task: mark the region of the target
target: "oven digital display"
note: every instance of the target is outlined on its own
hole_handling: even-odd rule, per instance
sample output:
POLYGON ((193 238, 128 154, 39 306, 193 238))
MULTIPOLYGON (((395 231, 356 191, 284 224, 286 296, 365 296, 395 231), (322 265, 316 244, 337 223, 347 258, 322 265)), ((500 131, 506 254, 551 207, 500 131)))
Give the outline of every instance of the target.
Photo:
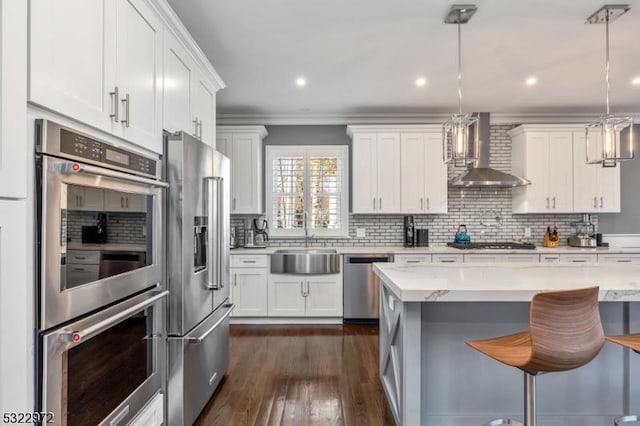
POLYGON ((106 159, 110 161, 124 165, 129 165, 129 156, 125 154, 107 149, 105 151, 106 159))

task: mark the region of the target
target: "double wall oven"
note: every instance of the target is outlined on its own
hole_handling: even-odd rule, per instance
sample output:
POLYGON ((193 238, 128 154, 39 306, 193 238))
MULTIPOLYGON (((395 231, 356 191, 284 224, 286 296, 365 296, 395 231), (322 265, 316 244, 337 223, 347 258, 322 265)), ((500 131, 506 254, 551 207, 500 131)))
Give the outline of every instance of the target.
POLYGON ((168 185, 160 180, 162 168, 158 159, 98 140, 68 127, 46 120, 36 120, 37 247, 38 319, 37 347, 39 410, 53 413, 54 424, 66 425, 106 424, 110 425, 127 424, 163 387, 166 347, 164 327, 167 292, 160 287, 163 271, 162 258, 163 191, 168 185), (100 229, 100 243, 85 240, 91 229, 100 229))

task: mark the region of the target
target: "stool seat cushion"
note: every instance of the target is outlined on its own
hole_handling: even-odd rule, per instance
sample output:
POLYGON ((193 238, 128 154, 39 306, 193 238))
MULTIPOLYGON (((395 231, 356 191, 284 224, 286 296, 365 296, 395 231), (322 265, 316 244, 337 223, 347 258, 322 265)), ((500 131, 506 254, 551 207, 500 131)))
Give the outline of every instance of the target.
POLYGON ((623 335, 615 336, 606 336, 606 339, 614 343, 616 343, 625 347, 633 350, 640 353, 640 333, 636 333, 634 334, 623 335))

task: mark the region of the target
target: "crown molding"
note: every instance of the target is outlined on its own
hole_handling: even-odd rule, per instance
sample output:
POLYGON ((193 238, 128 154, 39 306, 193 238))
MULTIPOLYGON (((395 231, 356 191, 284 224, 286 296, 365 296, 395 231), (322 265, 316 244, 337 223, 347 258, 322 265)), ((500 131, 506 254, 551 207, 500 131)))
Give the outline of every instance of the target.
POLYGON ((265 138, 268 134, 268 132, 264 126, 260 125, 224 125, 218 124, 216 127, 216 133, 219 135, 223 133, 230 133, 259 134, 260 138, 265 138))
MULTIPOLYGON (((435 124, 440 125, 450 118, 450 113, 406 113, 344 114, 231 114, 218 113, 217 118, 218 125, 245 125, 249 124, 272 125, 361 125, 414 124, 425 125, 435 124)), ((600 114, 567 113, 490 113, 490 124, 495 125, 522 124, 585 124, 597 120, 600 114)), ((633 117, 634 122, 640 122, 640 114, 630 114, 615 114, 633 117)))
POLYGON ((226 85, 209 60, 169 4, 166 0, 149 0, 149 3, 160 16, 168 28, 183 46, 190 54, 195 63, 204 71, 206 76, 214 85, 217 90, 224 89, 226 85))

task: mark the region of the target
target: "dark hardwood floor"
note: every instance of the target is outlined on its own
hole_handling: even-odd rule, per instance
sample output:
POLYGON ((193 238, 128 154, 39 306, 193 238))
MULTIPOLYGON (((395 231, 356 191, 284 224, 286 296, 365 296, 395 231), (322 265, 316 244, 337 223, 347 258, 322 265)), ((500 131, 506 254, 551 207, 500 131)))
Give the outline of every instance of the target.
POLYGON ((230 364, 227 375, 197 421, 198 425, 393 425, 393 419, 378 377, 378 325, 274 326, 246 326, 232 325, 231 329, 230 364))

